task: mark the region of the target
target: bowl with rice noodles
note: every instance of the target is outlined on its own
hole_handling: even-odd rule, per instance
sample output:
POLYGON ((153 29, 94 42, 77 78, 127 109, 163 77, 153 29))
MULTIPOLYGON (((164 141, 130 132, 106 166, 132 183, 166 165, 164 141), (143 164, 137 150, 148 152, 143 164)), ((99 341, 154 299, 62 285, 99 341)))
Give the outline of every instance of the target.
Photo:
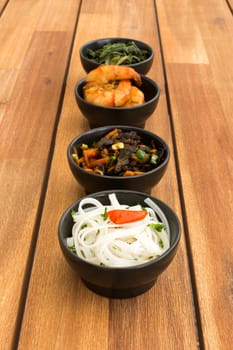
POLYGON ((61 218, 58 227, 58 238, 63 256, 68 263, 77 273, 87 288, 100 295, 113 298, 127 298, 137 296, 152 288, 158 277, 168 266, 172 261, 176 253, 180 239, 180 225, 178 217, 170 207, 160 200, 145 193, 125 190, 114 190, 94 193, 81 198, 66 209, 61 218))

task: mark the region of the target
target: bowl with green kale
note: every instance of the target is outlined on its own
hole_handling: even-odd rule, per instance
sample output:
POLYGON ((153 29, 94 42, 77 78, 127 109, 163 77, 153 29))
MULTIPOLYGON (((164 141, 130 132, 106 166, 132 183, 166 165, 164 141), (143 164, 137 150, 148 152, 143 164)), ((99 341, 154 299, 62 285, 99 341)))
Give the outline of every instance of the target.
POLYGON ((71 172, 75 178, 83 187, 86 193, 92 193, 99 191, 117 189, 136 190, 141 192, 150 193, 153 187, 157 185, 163 177, 168 165, 170 154, 169 148, 166 142, 159 136, 147 130, 135 127, 122 125, 113 125, 92 129, 83 133, 73 139, 69 145, 67 151, 67 157, 71 172))
POLYGON ((124 38, 115 37, 111 38, 103 38, 90 41, 81 46, 79 53, 81 62, 84 69, 87 73, 102 64, 106 64, 123 65, 129 66, 135 69, 138 73, 143 74, 147 74, 151 67, 153 62, 154 56, 154 52, 151 46, 144 42, 130 38, 124 38))

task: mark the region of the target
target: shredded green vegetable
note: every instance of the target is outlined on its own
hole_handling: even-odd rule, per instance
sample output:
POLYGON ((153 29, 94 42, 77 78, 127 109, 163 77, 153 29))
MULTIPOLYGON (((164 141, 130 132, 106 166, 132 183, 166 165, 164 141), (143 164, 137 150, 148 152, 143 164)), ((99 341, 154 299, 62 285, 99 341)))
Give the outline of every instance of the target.
POLYGON ((152 224, 147 225, 156 231, 161 232, 164 227, 164 225, 160 223, 156 223, 155 225, 154 223, 152 224))
POLYGON ((111 43, 105 44, 102 48, 95 50, 87 49, 87 57, 92 60, 98 63, 103 64, 125 65, 130 64, 134 64, 142 61, 148 58, 148 51, 140 49, 133 41, 126 43, 111 43))

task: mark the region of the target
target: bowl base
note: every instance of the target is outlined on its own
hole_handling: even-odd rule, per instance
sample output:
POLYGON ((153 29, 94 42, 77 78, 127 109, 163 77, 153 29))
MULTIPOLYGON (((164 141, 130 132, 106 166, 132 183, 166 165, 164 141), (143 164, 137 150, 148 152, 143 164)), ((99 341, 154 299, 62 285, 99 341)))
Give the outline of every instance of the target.
POLYGON ((151 282, 144 285, 138 287, 126 288, 121 288, 119 289, 115 288, 111 288, 101 287, 93 284, 84 280, 82 280, 86 287, 97 294, 105 297, 114 298, 120 298, 118 299, 129 298, 134 297, 144 293, 151 288, 152 288, 156 281, 155 279, 151 282))
MULTIPOLYGON (((90 129, 94 129, 100 127, 100 125, 98 122, 97 124, 93 123, 92 124, 89 120, 89 127, 90 129)), ((145 129, 145 122, 136 124, 134 120, 134 127, 139 127, 137 128, 145 129)), ((110 126, 112 124, 108 123, 110 124, 102 125, 102 127, 106 126, 110 126)), ((124 125, 123 121, 122 123, 121 121, 121 125, 124 125)), ((130 124, 128 123, 124 124, 126 125, 130 124)))

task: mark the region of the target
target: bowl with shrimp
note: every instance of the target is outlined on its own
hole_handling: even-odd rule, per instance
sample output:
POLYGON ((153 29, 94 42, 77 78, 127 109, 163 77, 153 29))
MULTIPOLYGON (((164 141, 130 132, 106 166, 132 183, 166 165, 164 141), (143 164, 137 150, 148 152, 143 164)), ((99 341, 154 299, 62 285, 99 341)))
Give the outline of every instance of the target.
POLYGON ((159 275, 164 272, 171 263, 176 253, 180 239, 180 222, 175 212, 167 204, 156 198, 140 192, 123 190, 99 192, 81 198, 74 203, 63 213, 58 226, 58 238, 63 255, 70 266, 76 271, 83 282, 90 290, 102 296, 114 298, 127 298, 136 296, 144 293, 154 286, 159 275))
POLYGON ((160 182, 166 171, 170 156, 169 148, 166 142, 159 136, 147 130, 135 127, 122 125, 114 125, 92 129, 79 135, 72 140, 68 146, 67 151, 67 156, 70 169, 73 175, 78 182, 84 188, 86 193, 115 189, 137 190, 143 192, 150 193, 152 189, 160 182))
POLYGON ((90 41, 81 46, 79 53, 81 62, 84 69, 86 73, 98 67, 99 65, 104 64, 125 65, 134 68, 139 74, 147 74, 151 67, 153 62, 154 56, 154 52, 151 46, 144 42, 130 38, 125 38, 113 37, 111 38, 102 38, 90 41))
POLYGON ((78 82, 75 87, 75 95, 77 104, 84 117, 88 120, 90 128, 115 124, 130 125, 144 128, 146 120, 152 115, 155 110, 159 100, 160 93, 160 89, 157 82, 146 76, 138 73, 131 67, 111 65, 102 65, 97 68, 89 72, 86 77, 78 82))

